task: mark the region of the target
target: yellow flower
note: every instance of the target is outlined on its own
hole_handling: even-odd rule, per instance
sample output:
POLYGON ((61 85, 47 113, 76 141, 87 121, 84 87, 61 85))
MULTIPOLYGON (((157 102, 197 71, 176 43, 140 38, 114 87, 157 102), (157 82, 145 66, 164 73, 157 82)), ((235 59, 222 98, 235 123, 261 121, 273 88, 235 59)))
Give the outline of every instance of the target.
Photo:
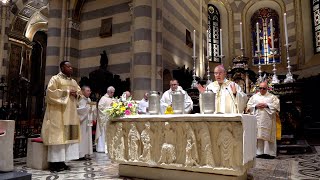
POLYGON ((115 101, 112 105, 113 108, 116 108, 118 105, 115 101))
POLYGON ((120 108, 121 112, 123 112, 127 109, 123 106, 120 108))

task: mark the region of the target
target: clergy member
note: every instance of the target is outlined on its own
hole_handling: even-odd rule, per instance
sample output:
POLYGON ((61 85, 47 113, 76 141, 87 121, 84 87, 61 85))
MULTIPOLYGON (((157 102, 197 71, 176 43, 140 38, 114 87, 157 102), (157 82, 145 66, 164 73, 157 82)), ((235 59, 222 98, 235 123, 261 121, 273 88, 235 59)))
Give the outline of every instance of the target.
POLYGON ((147 114, 149 105, 148 96, 150 95, 146 92, 144 95, 143 99, 141 100, 140 101, 138 105, 138 114, 147 114))
POLYGON ((276 139, 276 115, 277 111, 280 111, 280 106, 279 99, 274 95, 268 92, 268 87, 267 82, 261 82, 259 86, 259 92, 253 95, 249 100, 247 104, 247 107, 250 113, 256 116, 257 120, 257 129, 257 157, 268 158, 275 158, 277 150, 276 139))
POLYGON ((93 154, 92 133, 92 122, 96 117, 96 107, 89 97, 91 93, 91 90, 89 86, 84 86, 80 89, 82 90, 82 95, 78 103, 78 112, 80 119, 80 124, 81 140, 79 146, 79 158, 82 159, 90 159, 90 155, 93 154))
POLYGON ((79 150, 80 128, 80 121, 77 112, 77 106, 78 98, 81 93, 81 89, 75 80, 71 78, 73 71, 70 61, 62 61, 60 64, 60 72, 49 80, 46 93, 46 109, 42 125, 41 136, 45 145, 48 146, 48 155, 49 169, 52 171, 61 171, 70 169, 65 163, 65 161, 79 159, 79 150))
POLYGON ((108 153, 107 150, 106 141, 105 143, 106 137, 105 139, 106 133, 106 124, 108 120, 108 116, 105 111, 108 107, 111 107, 113 100, 113 98, 112 100, 115 90, 116 89, 112 86, 111 86, 107 88, 107 92, 100 100, 98 104, 98 115, 96 133, 96 139, 97 143, 96 150, 97 152, 108 153))
POLYGON ((191 98, 187 93, 187 92, 183 90, 176 79, 172 79, 171 81, 170 79, 170 89, 164 92, 160 100, 160 110, 163 115, 165 111, 168 106, 171 106, 172 108, 172 93, 175 91, 181 91, 185 96, 184 100, 185 106, 185 112, 183 113, 191 113, 191 112, 193 108, 193 102, 191 98))
MULTIPOLYGON (((246 94, 242 91, 241 87, 237 84, 236 83, 226 79, 226 71, 223 65, 219 65, 215 67, 214 72, 215 81, 210 83, 206 88, 207 90, 211 90, 212 91, 216 94, 215 103, 215 113, 243 113, 248 99, 246 94)), ((199 92, 201 93, 205 91, 205 88, 199 84, 198 87, 199 92)))

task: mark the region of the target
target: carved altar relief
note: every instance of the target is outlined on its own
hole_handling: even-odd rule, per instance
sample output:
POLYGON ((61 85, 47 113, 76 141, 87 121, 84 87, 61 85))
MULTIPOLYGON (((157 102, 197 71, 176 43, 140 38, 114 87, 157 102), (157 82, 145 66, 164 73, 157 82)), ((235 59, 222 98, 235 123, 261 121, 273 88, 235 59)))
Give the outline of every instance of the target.
POLYGON ((175 147, 176 143, 175 140, 176 136, 169 123, 170 122, 165 122, 164 136, 164 140, 165 140, 163 144, 162 143, 161 151, 161 155, 159 160, 158 163, 170 164, 173 163, 176 159, 176 152, 175 147))
POLYGON ((133 123, 131 123, 131 128, 128 134, 128 160, 131 161, 138 161, 139 159, 139 149, 140 139, 140 135, 137 129, 135 124, 133 123))
POLYGON ((114 137, 112 141, 112 151, 113 157, 117 160, 121 161, 125 161, 125 150, 124 135, 123 130, 122 123, 118 123, 117 126, 116 132, 114 137))
POLYGON ((151 157, 151 147, 152 149, 151 140, 152 132, 150 128, 150 122, 146 122, 145 124, 145 128, 142 132, 141 135, 141 139, 143 146, 143 148, 141 156, 138 158, 143 162, 152 162, 151 157))
POLYGON ((199 132, 198 136, 200 143, 201 165, 209 167, 211 167, 215 166, 215 163, 213 158, 211 141, 210 134, 207 126, 205 123, 201 123, 201 128, 199 132))
POLYGON ((190 124, 188 123, 187 122, 185 126, 186 130, 186 138, 187 136, 186 142, 187 140, 186 151, 186 155, 185 166, 192 166, 194 165, 199 166, 199 164, 197 163, 199 159, 197 146, 195 133, 194 132, 190 124))
POLYGON ((221 128, 222 128, 220 132, 218 137, 217 144, 220 150, 220 158, 221 166, 224 167, 229 168, 233 168, 235 167, 234 156, 234 148, 236 145, 235 139, 232 133, 232 127, 230 123, 223 123, 221 128))

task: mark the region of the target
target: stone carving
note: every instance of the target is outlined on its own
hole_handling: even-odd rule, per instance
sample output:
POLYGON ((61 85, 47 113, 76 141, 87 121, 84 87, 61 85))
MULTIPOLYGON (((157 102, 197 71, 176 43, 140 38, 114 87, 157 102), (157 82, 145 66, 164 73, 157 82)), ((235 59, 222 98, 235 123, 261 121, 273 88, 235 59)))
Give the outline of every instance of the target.
POLYGON ((175 134, 171 127, 171 125, 167 122, 165 122, 164 137, 164 143, 162 144, 161 151, 161 155, 159 159, 158 163, 165 164, 169 164, 173 163, 176 159, 175 144, 176 143, 175 140, 176 135, 175 134))
POLYGON ((201 128, 199 132, 200 143, 201 157, 201 165, 203 165, 209 167, 215 166, 215 163, 213 158, 212 149, 210 134, 207 126, 205 123, 201 123, 201 128))
POLYGON ((140 135, 134 123, 131 123, 131 128, 128 134, 128 160, 131 161, 138 161, 139 159, 139 153, 138 151, 139 147, 140 135))
POLYGON ((186 123, 186 132, 187 140, 186 151, 186 155, 185 166, 192 166, 194 165, 199 166, 199 164, 197 162, 199 158, 198 157, 198 152, 197 148, 196 139, 194 132, 190 124, 188 123, 186 123))
POLYGON ((122 123, 118 123, 117 126, 116 132, 114 137, 112 141, 112 156, 117 160, 121 161, 125 161, 125 150, 124 135, 122 127, 122 123))
POLYGON ((230 123, 225 123, 227 124, 222 124, 222 128, 220 133, 219 134, 217 142, 217 144, 220 150, 221 166, 224 167, 229 168, 233 168, 234 166, 234 155, 233 150, 234 152, 234 146, 238 143, 236 143, 232 133, 232 127, 230 123))
POLYGON ((143 145, 143 149, 142 154, 139 158, 141 161, 149 163, 152 161, 151 158, 151 147, 152 149, 151 140, 152 132, 150 128, 150 122, 146 122, 145 125, 145 129, 142 131, 141 136, 141 140, 143 145))

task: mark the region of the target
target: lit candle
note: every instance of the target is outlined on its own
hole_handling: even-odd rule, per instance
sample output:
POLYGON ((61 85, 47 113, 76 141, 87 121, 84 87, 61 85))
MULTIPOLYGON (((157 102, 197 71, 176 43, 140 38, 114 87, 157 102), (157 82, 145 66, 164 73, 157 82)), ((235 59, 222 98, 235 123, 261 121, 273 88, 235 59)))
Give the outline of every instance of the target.
POLYGON ((19 75, 21 75, 23 63, 24 60, 22 56, 21 60, 20 67, 19 75))
POLYGON ((259 30, 259 25, 257 21, 256 26, 256 33, 257 47, 257 51, 260 51, 260 43, 259 30))
POLYGON ((271 48, 274 48, 274 43, 273 30, 273 21, 274 20, 270 19, 270 29, 271 43, 271 48))
POLYGON ((223 51, 222 38, 222 29, 220 29, 220 55, 222 56, 223 55, 223 51))
POLYGON ((209 50, 209 46, 210 48, 209 43, 209 30, 207 30, 207 55, 208 59, 210 55, 209 50))
POLYGON ((286 13, 284 13, 284 22, 285 36, 285 40, 287 46, 288 44, 288 38, 287 25, 286 13))
POLYGON ((196 45, 196 43, 195 38, 196 40, 195 35, 195 29, 193 32, 193 57, 195 57, 196 45))
POLYGON ((243 49, 243 45, 242 32, 242 22, 240 22, 240 39, 241 49, 243 49))

